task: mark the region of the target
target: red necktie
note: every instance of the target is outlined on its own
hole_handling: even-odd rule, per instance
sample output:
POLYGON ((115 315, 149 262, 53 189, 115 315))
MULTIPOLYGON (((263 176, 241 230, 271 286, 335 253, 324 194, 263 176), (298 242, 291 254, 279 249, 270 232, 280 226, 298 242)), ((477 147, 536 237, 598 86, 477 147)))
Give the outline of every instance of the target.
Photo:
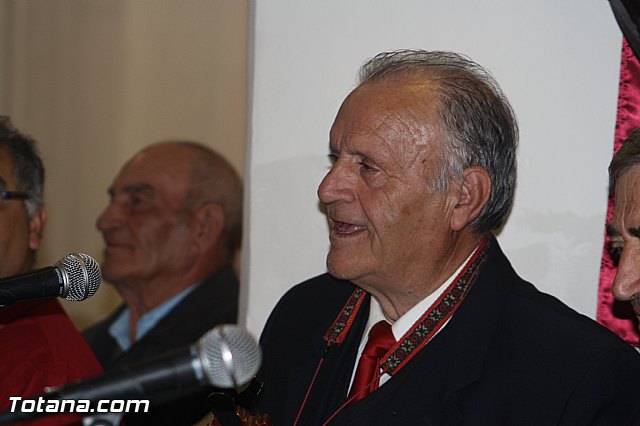
POLYGON ((359 360, 352 386, 348 396, 348 399, 355 395, 353 402, 360 400, 379 387, 380 367, 380 360, 396 342, 391 329, 391 325, 385 321, 380 321, 373 326, 370 331, 367 342, 359 360))

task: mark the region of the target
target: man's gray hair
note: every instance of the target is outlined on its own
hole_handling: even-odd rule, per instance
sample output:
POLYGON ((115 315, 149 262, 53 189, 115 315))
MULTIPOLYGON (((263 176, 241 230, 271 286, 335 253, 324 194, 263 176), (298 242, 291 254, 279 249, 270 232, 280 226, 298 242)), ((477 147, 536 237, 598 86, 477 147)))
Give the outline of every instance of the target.
POLYGON ((618 179, 626 172, 632 168, 640 165, 640 128, 637 128, 632 131, 613 157, 609 166, 609 172, 610 188, 615 191, 615 185, 618 179))
POLYGON ((462 179, 464 169, 471 166, 480 166, 487 170, 491 178, 492 188, 490 198, 479 216, 471 223, 474 230, 480 233, 489 232, 502 226, 511 209, 516 182, 516 151, 518 143, 518 125, 513 109, 492 75, 482 67, 465 56, 456 53, 443 51, 400 50, 378 54, 363 65, 359 74, 359 85, 391 78, 405 76, 424 79, 435 84, 439 95, 438 113, 443 125, 444 148, 440 170, 432 185, 435 190, 445 191, 454 179, 462 179))
POLYGON ((238 173, 225 157, 211 148, 198 142, 188 141, 174 141, 178 144, 198 152, 197 158, 191 165, 191 187, 185 199, 185 208, 191 211, 203 204, 209 202, 220 204, 224 208, 225 219, 224 236, 229 256, 233 256, 234 251, 240 248, 242 236, 242 220, 243 188, 241 179, 238 173))

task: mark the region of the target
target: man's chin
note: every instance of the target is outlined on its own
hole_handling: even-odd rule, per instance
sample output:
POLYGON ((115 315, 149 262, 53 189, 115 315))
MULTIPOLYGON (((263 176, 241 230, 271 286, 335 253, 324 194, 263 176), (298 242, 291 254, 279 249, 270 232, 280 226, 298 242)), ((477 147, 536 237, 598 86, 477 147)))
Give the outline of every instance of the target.
POLYGON ((104 272, 103 270, 102 277, 103 281, 104 281, 110 284, 118 286, 117 285, 117 283, 121 281, 122 278, 119 274, 111 272, 104 272))
POLYGON ((101 267, 102 276, 103 280, 110 283, 115 284, 125 279, 129 273, 122 267, 126 264, 123 262, 118 262, 116 258, 110 258, 104 261, 101 267))
POLYGON ((131 250, 129 247, 122 245, 109 245, 103 249, 103 254, 105 258, 106 259, 110 257, 113 257, 125 255, 127 253, 131 254, 131 250))
POLYGON ((328 272, 334 277, 338 279, 353 281, 362 275, 362 267, 356 263, 352 259, 347 259, 343 256, 334 256, 328 255, 326 264, 328 272))
POLYGON ((342 279, 347 280, 350 278, 350 274, 349 274, 347 269, 343 266, 336 262, 332 262, 328 257, 326 266, 329 273, 334 277, 338 279, 342 279))
POLYGON ((102 265, 104 269, 119 269, 120 265, 124 265, 133 262, 133 252, 129 249, 122 247, 114 247, 112 248, 108 248, 103 251, 103 256, 102 265))

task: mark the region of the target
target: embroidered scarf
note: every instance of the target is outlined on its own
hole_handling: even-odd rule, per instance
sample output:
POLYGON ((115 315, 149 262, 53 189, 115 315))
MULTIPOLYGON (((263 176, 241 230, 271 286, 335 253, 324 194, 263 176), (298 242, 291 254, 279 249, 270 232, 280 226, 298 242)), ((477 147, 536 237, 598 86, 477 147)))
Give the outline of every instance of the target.
MULTIPOLYGON (((489 243, 486 237, 467 264, 443 293, 420 318, 390 350, 381 360, 381 367, 384 373, 391 375, 395 374, 419 352, 444 325, 456 311, 474 283, 485 260, 489 243)), ((332 325, 326 333, 324 339, 329 347, 343 342, 367 294, 363 289, 357 288, 352 294, 332 325)))

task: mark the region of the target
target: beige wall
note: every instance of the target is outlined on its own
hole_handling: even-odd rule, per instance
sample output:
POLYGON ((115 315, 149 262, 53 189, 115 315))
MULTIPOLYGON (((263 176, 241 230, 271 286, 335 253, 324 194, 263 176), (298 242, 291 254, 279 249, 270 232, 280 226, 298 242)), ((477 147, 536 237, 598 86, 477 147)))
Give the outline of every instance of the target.
MULTIPOLYGON (((226 155, 239 172, 243 173, 246 134, 247 30, 247 0, 0 0, 0 114, 10 115, 18 128, 38 140, 47 171, 46 200, 50 210, 50 218, 39 260, 39 265, 50 265, 70 252, 81 251, 101 260, 102 241, 94 226, 95 219, 107 202, 106 189, 122 164, 135 152, 148 143, 171 138, 189 139, 204 142, 226 155)), ((66 303, 65 307, 80 328, 105 316, 119 302, 111 287, 103 283, 97 295, 83 303, 66 303)))

